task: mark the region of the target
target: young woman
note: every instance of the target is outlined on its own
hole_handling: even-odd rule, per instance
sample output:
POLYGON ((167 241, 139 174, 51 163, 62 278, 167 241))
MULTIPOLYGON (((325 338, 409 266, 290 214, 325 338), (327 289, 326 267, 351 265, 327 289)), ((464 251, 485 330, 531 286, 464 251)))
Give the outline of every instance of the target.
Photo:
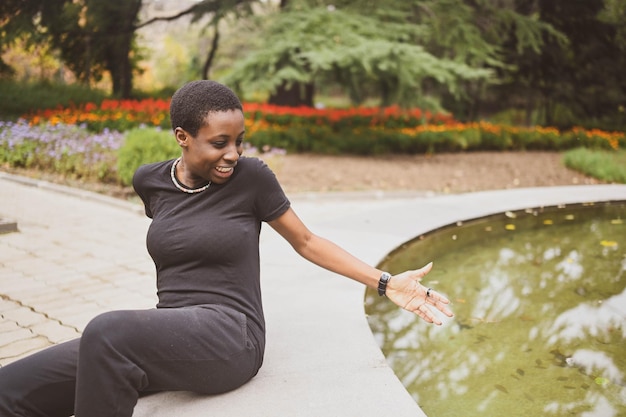
POLYGON ((259 236, 262 222, 266 222, 288 241, 301 256, 318 265, 374 288, 401 307, 418 315, 428 323, 442 324, 430 308, 452 317, 446 297, 420 284, 421 278, 429 272, 431 265, 392 276, 361 261, 328 240, 314 234, 299 219, 270 169, 258 159, 242 157, 245 130, 242 104, 229 88, 216 82, 203 80, 186 84, 173 95, 170 110, 174 135, 182 151, 180 158, 143 166, 137 170, 133 183, 145 206, 145 212, 152 220, 147 236, 147 246, 156 266, 158 301, 157 309, 114 311, 97 316, 86 327, 81 338, 55 346, 0 368, 0 416, 41 416, 114 417, 131 416, 138 399, 144 393, 167 390, 184 390, 213 394, 235 389, 255 376, 262 364, 265 342, 265 329, 260 290, 259 236))

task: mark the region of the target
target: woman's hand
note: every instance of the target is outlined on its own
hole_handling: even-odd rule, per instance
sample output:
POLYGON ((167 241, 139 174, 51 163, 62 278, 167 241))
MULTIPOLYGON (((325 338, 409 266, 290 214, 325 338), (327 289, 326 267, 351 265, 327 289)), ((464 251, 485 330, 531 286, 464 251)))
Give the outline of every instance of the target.
POLYGON ((399 306, 406 310, 416 314, 428 323, 433 323, 440 326, 442 323, 432 312, 430 306, 434 307, 448 317, 452 317, 453 313, 448 308, 449 300, 445 297, 435 291, 420 284, 420 280, 432 269, 432 262, 422 268, 417 270, 407 271, 392 277, 387 285, 386 294, 389 299, 399 306))

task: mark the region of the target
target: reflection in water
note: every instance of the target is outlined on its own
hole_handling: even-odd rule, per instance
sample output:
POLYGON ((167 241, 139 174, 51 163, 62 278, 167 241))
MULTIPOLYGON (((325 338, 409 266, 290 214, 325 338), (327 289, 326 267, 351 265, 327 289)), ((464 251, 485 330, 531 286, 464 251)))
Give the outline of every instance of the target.
POLYGON ((428 416, 533 416, 537 415, 626 416, 626 223, 626 203, 613 203, 519 212, 452 226, 419 238, 393 253, 382 263, 381 268, 394 272, 421 266, 433 260, 435 266, 423 283, 435 287, 451 299, 455 316, 440 327, 429 326, 368 290, 366 307, 371 327, 392 368, 428 416))

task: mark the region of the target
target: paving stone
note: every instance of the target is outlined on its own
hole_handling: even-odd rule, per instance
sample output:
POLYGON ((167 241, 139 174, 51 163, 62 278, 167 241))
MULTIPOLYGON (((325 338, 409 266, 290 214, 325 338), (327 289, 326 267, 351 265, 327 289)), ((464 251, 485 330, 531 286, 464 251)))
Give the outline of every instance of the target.
POLYGON ((43 260, 50 262, 54 262, 58 264, 63 263, 67 261, 72 259, 73 255, 74 255, 72 251, 60 246, 60 243, 54 242, 47 250, 42 252, 38 254, 43 260))
POLYGON ((19 357, 32 353, 48 346, 52 345, 48 340, 48 339, 42 336, 35 336, 28 339, 23 339, 17 340, 5 346, 0 347, 0 362, 3 366, 19 357))
POLYGON ((30 329, 26 328, 18 327, 19 328, 9 331, 4 331, 0 333, 0 348, 14 342, 25 339, 30 339, 35 335, 30 329))
POLYGON ((5 243, 0 239, 0 265, 4 265, 14 261, 28 258, 29 254, 28 252, 22 249, 14 247, 5 243))
MULTIPOLYGON (((23 275, 18 278, 15 278, 6 283, 2 286, 3 290, 6 294, 25 293, 36 290, 43 287, 42 284, 32 277, 23 275)), ((13 296, 12 296, 12 298, 18 298, 13 296)))
POLYGON ((47 274, 42 277, 41 278, 46 285, 51 286, 58 286, 65 285, 69 282, 75 282, 76 285, 80 285, 80 284, 84 279, 84 275, 78 274, 74 271, 69 270, 65 267, 59 267, 47 274))
POLYGON ((76 302, 71 297, 65 296, 62 292, 50 289, 52 295, 56 294, 56 296, 48 297, 43 297, 39 299, 33 299, 28 305, 32 307, 37 311, 45 312, 49 315, 53 311, 62 309, 67 307, 69 303, 76 302))
POLYGON ((0 333, 13 331, 21 328, 17 323, 12 321, 6 320, 0 320, 0 333))
POLYGON ((4 312, 0 315, 6 320, 10 320, 16 322, 20 326, 24 327, 28 327, 41 322, 47 319, 43 314, 32 311, 31 309, 26 307, 21 306, 16 309, 9 310, 4 312))
POLYGON ((31 327, 30 329, 33 333, 47 338, 51 342, 56 344, 79 337, 81 333, 76 329, 62 324, 56 321, 48 320, 48 321, 40 323, 31 327))
POLYGON ((37 311, 46 311, 38 307, 38 304, 46 301, 57 300, 60 294, 52 292, 50 288, 40 285, 39 287, 26 291, 11 291, 12 297, 14 299, 18 299, 22 305, 28 306, 33 308, 37 311))
POLYGON ((0 315, 11 310, 15 310, 21 308, 20 304, 10 300, 4 298, 0 298, 0 315))
POLYGON ((44 276, 48 273, 53 269, 59 267, 53 264, 46 260, 35 257, 30 257, 11 262, 10 267, 13 269, 18 270, 22 272, 26 275, 37 277, 40 276, 44 276))
MULTIPOLYGON (((25 276, 25 274, 18 270, 14 269, 9 265, 2 265, 0 268, 0 283, 7 283, 11 282, 11 280, 15 279, 19 279, 25 276)), ((0 288, 4 287, 2 285, 0 288)))
POLYGON ((61 323, 64 325, 76 328, 82 333, 87 325, 92 319, 100 314, 110 311, 111 310, 107 308, 101 307, 97 310, 92 310, 66 317, 61 320, 61 323))

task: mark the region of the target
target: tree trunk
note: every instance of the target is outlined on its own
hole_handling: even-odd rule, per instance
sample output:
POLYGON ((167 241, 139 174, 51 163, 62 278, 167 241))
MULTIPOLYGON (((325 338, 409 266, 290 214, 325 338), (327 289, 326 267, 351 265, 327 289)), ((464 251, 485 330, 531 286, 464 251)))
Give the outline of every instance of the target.
POLYGON ((314 85, 313 83, 308 83, 304 84, 300 83, 293 83, 289 86, 287 82, 283 82, 278 88, 276 92, 271 95, 268 101, 269 103, 274 105, 294 107, 304 106, 313 107, 314 85))
POLYGON ((220 35, 218 29, 219 20, 217 20, 214 25, 214 36, 212 42, 211 48, 208 55, 203 68, 202 77, 204 80, 209 79, 209 75, 213 59, 214 59, 216 52, 218 48, 220 35))
POLYGON ((110 73, 113 86, 113 94, 118 97, 126 99, 131 97, 133 85, 133 65, 131 56, 132 46, 135 34, 135 25, 139 11, 142 4, 142 0, 134 0, 123 5, 126 7, 120 7, 115 15, 104 16, 105 20, 103 33, 110 37, 113 33, 113 41, 107 41, 105 45, 106 66, 110 73))

